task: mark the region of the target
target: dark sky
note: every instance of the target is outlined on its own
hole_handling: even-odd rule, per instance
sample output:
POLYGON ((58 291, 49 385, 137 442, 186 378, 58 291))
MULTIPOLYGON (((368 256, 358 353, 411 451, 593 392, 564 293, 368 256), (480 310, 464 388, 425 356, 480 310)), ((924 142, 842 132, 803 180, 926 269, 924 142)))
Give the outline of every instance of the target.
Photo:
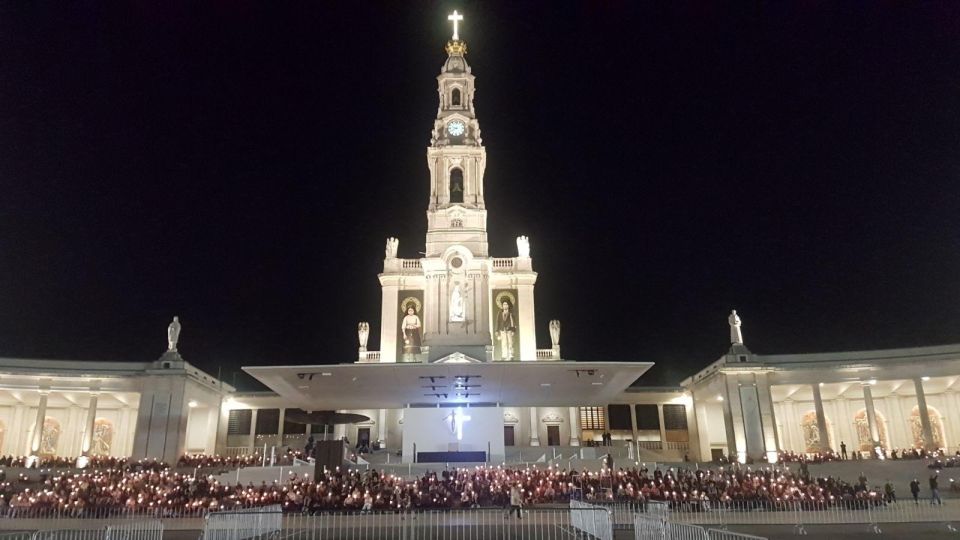
POLYGON ((164 2, 5 2, 0 5, 0 356, 143 361, 156 359, 164 350, 166 325, 175 313, 184 322, 180 349, 187 360, 214 373, 222 366, 228 383, 239 366, 350 362, 356 357, 356 321, 372 322, 371 349, 379 349, 379 281, 385 237, 398 236, 402 258, 423 250, 428 183, 425 152, 437 106, 436 81, 450 30, 445 15, 455 7, 466 15, 461 32, 477 82, 476 105, 487 151, 486 194, 492 255, 513 256, 517 234, 530 235, 535 268, 539 343, 546 348, 548 319, 562 320, 565 358, 657 362, 642 384, 675 383, 719 357, 728 347, 727 312, 741 312, 747 345, 764 354, 960 343, 960 2, 588 2, 164 2))

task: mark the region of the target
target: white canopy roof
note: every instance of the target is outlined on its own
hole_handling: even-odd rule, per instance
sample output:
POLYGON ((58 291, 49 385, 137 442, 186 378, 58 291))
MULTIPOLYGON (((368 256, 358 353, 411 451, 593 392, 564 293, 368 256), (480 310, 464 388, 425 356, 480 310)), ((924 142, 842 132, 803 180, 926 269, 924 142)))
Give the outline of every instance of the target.
POLYGON ((389 408, 401 408, 408 405, 457 404, 496 404, 516 406, 560 406, 603 405, 615 400, 629 386, 654 364, 647 362, 600 362, 535 361, 529 362, 453 363, 364 363, 337 365, 265 367, 244 367, 245 371, 295 406, 307 410, 389 408))

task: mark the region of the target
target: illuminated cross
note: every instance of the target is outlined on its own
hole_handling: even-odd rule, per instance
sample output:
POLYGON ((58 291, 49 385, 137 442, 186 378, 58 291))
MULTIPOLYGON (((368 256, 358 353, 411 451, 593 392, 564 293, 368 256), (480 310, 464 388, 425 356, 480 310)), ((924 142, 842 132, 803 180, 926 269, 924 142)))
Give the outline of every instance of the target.
POLYGON ((459 41, 458 28, 458 22, 463 20, 463 16, 455 10, 452 14, 448 16, 448 20, 453 22, 453 35, 452 39, 455 41, 459 41))
POLYGON ((458 407, 449 415, 444 419, 449 421, 451 432, 457 434, 457 440, 462 440, 463 430, 463 423, 471 420, 471 417, 463 414, 462 409, 458 407))

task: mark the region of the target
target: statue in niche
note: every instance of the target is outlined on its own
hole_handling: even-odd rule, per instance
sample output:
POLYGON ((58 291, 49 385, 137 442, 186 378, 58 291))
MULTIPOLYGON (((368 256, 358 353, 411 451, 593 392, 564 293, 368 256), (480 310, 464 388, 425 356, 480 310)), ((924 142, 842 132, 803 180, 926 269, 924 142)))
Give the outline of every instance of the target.
POLYGON ((401 326, 403 334, 403 353, 404 357, 420 354, 422 341, 422 323, 420 318, 417 314, 417 305, 413 302, 408 302, 405 308, 405 315, 401 322, 401 326))
POLYGON ((398 238, 392 237, 387 238, 385 248, 385 257, 388 259, 392 259, 397 257, 399 242, 398 238))
POLYGON ((516 330, 516 325, 510 304, 507 300, 503 300, 500 305, 501 309, 497 316, 496 325, 496 331, 501 347, 501 360, 514 360, 514 338, 516 330))
POLYGON ((178 316, 174 316, 172 322, 168 326, 168 351, 176 352, 181 330, 181 325, 178 316))
POLYGON ((730 336, 731 344, 738 344, 742 345, 744 342, 741 327, 742 325, 741 320, 737 314, 736 310, 732 310, 728 318, 728 322, 730 326, 730 336))
POLYGON ((462 291, 459 283, 454 285, 451 295, 450 306, 450 322, 463 322, 465 319, 465 302, 463 296, 463 291, 462 291))

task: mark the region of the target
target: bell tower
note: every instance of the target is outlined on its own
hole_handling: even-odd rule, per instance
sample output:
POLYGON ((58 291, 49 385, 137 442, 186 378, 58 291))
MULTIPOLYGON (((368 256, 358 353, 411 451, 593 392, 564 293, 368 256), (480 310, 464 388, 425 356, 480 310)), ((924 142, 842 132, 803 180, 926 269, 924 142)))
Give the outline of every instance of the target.
POLYGON ((447 58, 437 78, 439 105, 427 153, 427 159, 431 186, 427 214, 426 257, 441 256, 451 245, 465 246, 475 257, 488 257, 488 248, 483 183, 486 156, 474 107, 475 79, 465 58, 468 45, 458 37, 458 22, 463 18, 456 11, 447 18, 454 23, 453 39, 446 44, 447 58))

